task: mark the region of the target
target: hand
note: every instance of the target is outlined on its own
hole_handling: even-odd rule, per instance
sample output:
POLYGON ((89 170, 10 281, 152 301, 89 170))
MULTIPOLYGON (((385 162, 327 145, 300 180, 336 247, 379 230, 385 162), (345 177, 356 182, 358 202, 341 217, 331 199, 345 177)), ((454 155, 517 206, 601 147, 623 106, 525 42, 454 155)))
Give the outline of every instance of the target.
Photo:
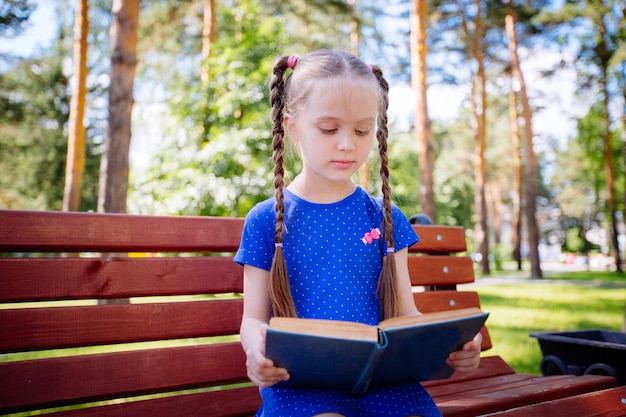
POLYGON ((246 362, 248 378, 259 387, 264 388, 274 385, 278 382, 288 380, 289 375, 286 369, 275 367, 273 361, 265 357, 265 342, 268 325, 264 324, 260 329, 261 337, 257 338, 257 343, 252 346, 253 347, 246 352, 247 358, 246 362))
POLYGON ((482 340, 482 335, 478 333, 473 340, 464 344, 461 350, 451 353, 447 360, 448 365, 457 371, 466 372, 470 372, 475 370, 478 368, 480 361, 480 356, 482 340))

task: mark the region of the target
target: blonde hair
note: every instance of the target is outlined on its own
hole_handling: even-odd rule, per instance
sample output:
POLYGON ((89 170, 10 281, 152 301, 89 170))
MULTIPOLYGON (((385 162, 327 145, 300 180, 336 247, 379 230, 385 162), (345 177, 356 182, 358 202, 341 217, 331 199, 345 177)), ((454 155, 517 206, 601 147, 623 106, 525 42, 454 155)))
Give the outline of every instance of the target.
POLYGON ((306 102, 317 81, 340 77, 348 77, 352 80, 362 81, 365 87, 371 86, 378 96, 379 105, 377 130, 376 134, 380 159, 380 173, 382 185, 383 205, 383 221, 384 239, 389 249, 383 259, 383 265, 377 289, 383 319, 398 316, 400 311, 397 277, 393 249, 394 245, 393 236, 392 211, 387 149, 388 130, 387 126, 388 118, 387 114, 389 86, 379 67, 366 65, 363 61, 345 52, 325 50, 319 50, 306 55, 296 60, 292 57, 286 56, 278 58, 274 64, 270 84, 270 100, 273 124, 272 134, 276 220, 275 236, 276 246, 270 274, 270 293, 274 316, 294 317, 297 315, 290 288, 283 248, 284 214, 285 209, 283 191, 285 186, 284 157, 285 148, 283 118, 285 113, 296 115, 306 102), (285 75, 290 67, 294 70, 285 79, 285 75))

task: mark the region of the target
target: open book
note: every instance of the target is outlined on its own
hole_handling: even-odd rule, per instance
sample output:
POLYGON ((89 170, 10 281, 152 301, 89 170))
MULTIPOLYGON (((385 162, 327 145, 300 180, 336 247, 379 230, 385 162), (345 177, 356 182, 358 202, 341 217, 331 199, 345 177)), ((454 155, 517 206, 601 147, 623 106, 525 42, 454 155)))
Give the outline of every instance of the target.
POLYGON ((462 348, 464 343, 473 339, 484 324, 488 315, 477 308, 466 308, 412 316, 398 317, 382 321, 378 326, 342 321, 276 317, 271 319, 266 341, 266 357, 273 360, 276 366, 286 368, 290 374, 290 380, 278 383, 277 387, 294 387, 327 388, 347 391, 357 395, 366 393, 370 387, 375 387, 446 378, 452 375, 453 371, 445 362, 449 354, 462 348))

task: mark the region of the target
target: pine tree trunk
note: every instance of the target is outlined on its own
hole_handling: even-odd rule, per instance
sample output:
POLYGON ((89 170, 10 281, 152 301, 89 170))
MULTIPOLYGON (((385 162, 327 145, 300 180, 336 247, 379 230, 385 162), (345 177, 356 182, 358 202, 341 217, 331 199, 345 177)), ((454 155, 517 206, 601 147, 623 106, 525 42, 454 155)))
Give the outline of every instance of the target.
POLYGON ((410 40, 412 75, 412 87, 417 97, 417 108, 415 122, 418 146, 420 178, 419 191, 419 197, 421 213, 429 217, 432 221, 436 223, 436 212, 434 194, 434 181, 433 177, 434 169, 434 143, 427 105, 427 65, 426 61, 427 51, 426 37, 428 5, 426 0, 413 0, 414 7, 411 13, 411 42, 410 40))
MULTIPOLYGON (((204 0, 203 9, 203 20, 202 43, 202 57, 205 59, 209 57, 211 52, 211 47, 215 40, 217 31, 216 28, 216 9, 214 0, 204 0)), ((209 69, 205 64, 201 71, 201 80, 204 86, 209 82, 209 69)))
POLYGON ((88 0, 79 0, 77 4, 75 13, 74 34, 74 50, 73 65, 74 83, 70 105, 70 115, 68 123, 68 148, 67 153, 65 186, 62 207, 62 211, 80 211, 81 187, 85 164, 85 131, 83 122, 84 116, 86 89, 88 36, 89 32, 88 5, 88 0))
POLYGON ((612 160, 611 132, 609 114, 609 99, 607 65, 602 65, 602 84, 604 97, 603 101, 604 109, 604 118, 605 132, 604 137, 605 159, 609 200, 609 204, 611 233, 610 233, 613 250, 613 256, 615 260, 616 270, 622 273, 621 256, 619 246, 617 220, 616 214, 617 210, 614 173, 614 168, 612 160))
POLYGON ((140 0, 114 0, 112 8, 113 18, 110 31, 112 48, 111 67, 111 81, 109 91, 109 111, 108 126, 105 141, 105 151, 102 158, 100 172, 100 183, 98 205, 98 212, 125 213, 128 185, 129 163, 129 155, 131 136, 131 121, 133 102, 133 89, 134 75, 137 62, 136 53, 138 29, 139 5, 140 0))
POLYGON ((521 157, 521 144, 519 130, 517 103, 516 95, 512 84, 509 96, 509 105, 511 133, 514 152, 513 157, 513 161, 515 173, 515 192, 513 195, 513 221, 512 230, 513 258, 516 262, 518 271, 522 271, 521 242, 521 235, 523 215, 521 204, 523 196, 523 169, 521 157))
POLYGON ((524 205, 526 217, 526 224, 528 233, 529 255, 531 267, 531 277, 538 278, 542 278, 542 272, 540 264, 539 251, 539 233, 536 219, 537 189, 537 174, 536 161, 533 146, 532 116, 523 75, 519 63, 517 52, 517 39, 515 31, 515 24, 516 20, 514 11, 511 4, 511 0, 507 0, 508 13, 505 19, 505 23, 507 34, 509 38, 509 48, 512 72, 514 77, 517 79, 520 87, 520 99, 522 107, 522 114, 524 121, 524 138, 526 162, 524 166, 524 183, 526 186, 526 196, 524 205))

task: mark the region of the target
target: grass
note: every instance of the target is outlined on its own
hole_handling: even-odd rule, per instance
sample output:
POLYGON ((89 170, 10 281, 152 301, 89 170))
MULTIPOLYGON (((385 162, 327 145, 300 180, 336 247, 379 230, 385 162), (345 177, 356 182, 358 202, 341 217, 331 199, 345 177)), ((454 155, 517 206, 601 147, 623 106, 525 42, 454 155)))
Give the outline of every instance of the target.
POLYGON ((485 284, 475 284, 475 288, 480 295, 482 309, 491 313, 487 324, 494 347, 484 354, 489 355, 499 355, 519 373, 540 374, 539 366, 542 356, 537 340, 529 336, 531 332, 571 330, 595 328, 614 330, 623 330, 626 300, 626 276, 610 272, 594 272, 584 271, 549 275, 545 280, 497 284, 489 284, 487 279, 481 281, 485 284))

